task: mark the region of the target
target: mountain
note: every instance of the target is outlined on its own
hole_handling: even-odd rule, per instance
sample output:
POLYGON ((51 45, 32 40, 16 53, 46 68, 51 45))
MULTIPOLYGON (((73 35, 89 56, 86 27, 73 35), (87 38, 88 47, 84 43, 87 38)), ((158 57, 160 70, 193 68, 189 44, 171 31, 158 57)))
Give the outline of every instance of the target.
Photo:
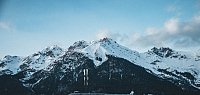
POLYGON ((28 56, 27 57, 13 56, 8 55, 0 60, 0 95, 5 95, 66 95, 75 91, 83 92, 114 93, 129 93, 132 91, 134 91, 136 95, 150 94, 157 95, 199 95, 200 91, 200 51, 192 52, 177 51, 166 47, 162 47, 160 48, 154 47, 146 52, 142 53, 132 50, 120 45, 115 41, 109 38, 104 38, 97 41, 88 42, 84 41, 80 41, 76 42, 71 46, 67 49, 63 49, 55 45, 55 46, 48 47, 43 50, 28 56))

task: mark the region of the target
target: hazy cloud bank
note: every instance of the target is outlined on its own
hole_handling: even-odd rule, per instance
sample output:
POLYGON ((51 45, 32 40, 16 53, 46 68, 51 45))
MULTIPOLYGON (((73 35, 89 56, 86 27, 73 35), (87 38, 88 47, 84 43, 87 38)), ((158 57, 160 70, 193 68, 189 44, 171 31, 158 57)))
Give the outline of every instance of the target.
POLYGON ((111 31, 104 29, 106 30, 100 30, 97 34, 97 38, 109 37, 127 46, 137 50, 140 49, 145 49, 150 48, 155 46, 158 47, 164 46, 166 47, 179 48, 184 49, 199 48, 200 46, 200 14, 196 15, 188 21, 180 21, 179 18, 172 18, 163 23, 163 26, 158 28, 152 27, 147 28, 145 32, 141 33, 138 33, 134 32, 131 34, 126 34, 114 33, 111 31))

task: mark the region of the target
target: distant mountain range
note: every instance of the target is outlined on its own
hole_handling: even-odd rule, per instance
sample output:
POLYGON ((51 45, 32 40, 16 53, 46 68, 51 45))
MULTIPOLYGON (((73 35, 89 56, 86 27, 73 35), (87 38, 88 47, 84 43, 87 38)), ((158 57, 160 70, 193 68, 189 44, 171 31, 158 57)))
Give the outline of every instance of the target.
POLYGON ((84 41, 80 41, 76 42, 71 46, 67 49, 63 49, 55 45, 55 46, 48 47, 43 50, 28 56, 27 57, 13 56, 8 55, 0 60, 0 95, 66 95, 73 92, 107 93, 129 93, 134 90, 135 95, 151 94, 156 95, 200 95, 200 51, 192 52, 177 51, 166 47, 159 47, 161 48, 154 47, 146 52, 142 53, 135 51, 120 45, 115 41, 109 38, 104 38, 97 41, 88 42, 84 41))

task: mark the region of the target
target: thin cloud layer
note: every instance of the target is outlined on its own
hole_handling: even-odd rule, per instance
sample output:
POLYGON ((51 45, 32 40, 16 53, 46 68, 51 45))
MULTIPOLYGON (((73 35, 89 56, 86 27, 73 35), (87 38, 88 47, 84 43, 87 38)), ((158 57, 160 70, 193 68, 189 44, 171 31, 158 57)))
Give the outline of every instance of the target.
POLYGON ((15 30, 13 26, 9 23, 8 22, 4 22, 0 21, 0 31, 5 32, 13 32, 15 30))

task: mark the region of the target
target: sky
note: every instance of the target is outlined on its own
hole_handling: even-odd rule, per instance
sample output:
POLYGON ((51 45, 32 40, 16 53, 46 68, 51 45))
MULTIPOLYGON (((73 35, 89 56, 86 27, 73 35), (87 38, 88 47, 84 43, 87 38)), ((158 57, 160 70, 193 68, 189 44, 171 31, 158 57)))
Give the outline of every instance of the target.
POLYGON ((57 45, 66 49, 75 42, 81 40, 91 41, 100 39, 106 37, 112 38, 112 39, 117 41, 118 43, 137 51, 142 52, 152 48, 153 47, 168 47, 180 50, 187 50, 200 49, 200 0, 0 0, 0 58, 6 55, 11 55, 26 56, 41 50, 48 46, 57 45))

